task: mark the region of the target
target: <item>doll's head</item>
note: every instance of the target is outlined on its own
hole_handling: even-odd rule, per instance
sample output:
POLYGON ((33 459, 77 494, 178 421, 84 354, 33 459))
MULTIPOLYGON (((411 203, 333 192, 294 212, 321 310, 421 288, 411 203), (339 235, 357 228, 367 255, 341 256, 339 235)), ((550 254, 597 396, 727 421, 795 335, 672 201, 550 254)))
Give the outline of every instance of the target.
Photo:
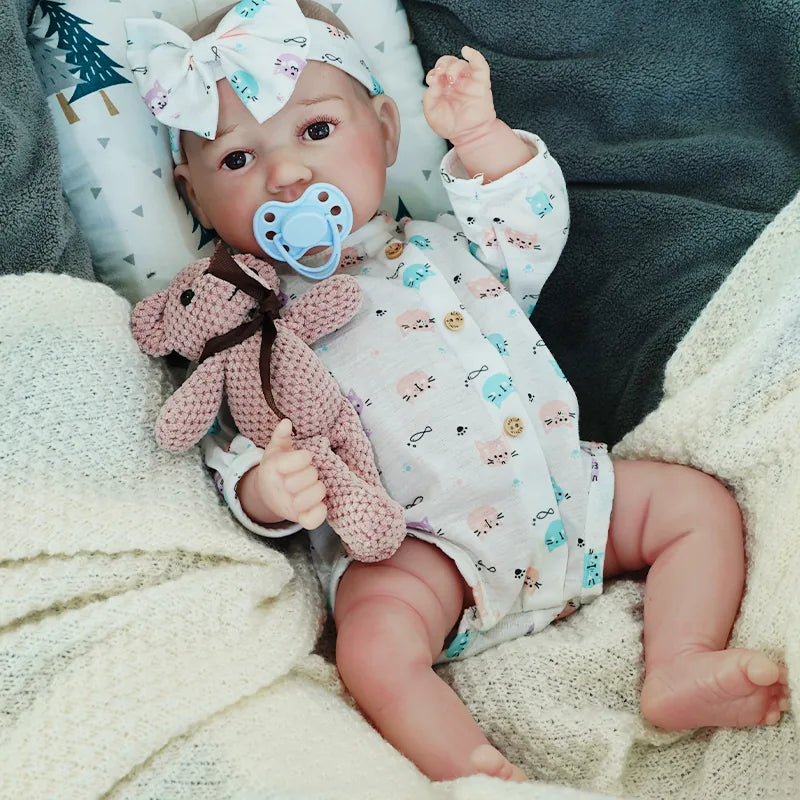
MULTIPOLYGON (((382 93, 340 20, 331 12, 311 0, 244 0, 217 13, 188 32, 190 51, 198 51, 199 41, 209 41, 211 67, 215 67, 213 49, 226 39, 228 46, 246 26, 228 28, 224 39, 217 33, 227 20, 284 12, 290 29, 298 12, 309 21, 312 46, 324 39, 323 56, 314 56, 302 45, 297 53, 283 49, 282 40, 304 38, 279 35, 250 46, 261 82, 246 70, 215 79, 216 90, 192 105, 210 106, 209 124, 180 132, 182 162, 175 167, 175 181, 199 221, 239 251, 263 256, 252 231, 253 215, 260 205, 270 200, 293 202, 314 182, 330 183, 342 190, 352 206, 354 231, 376 214, 385 188, 386 170, 395 160, 399 136, 399 115, 394 101, 382 93), (268 100, 272 107, 258 110, 255 106, 268 100)), ((170 122, 170 96, 165 105, 153 112, 165 123, 190 128, 178 115, 170 122)), ((149 77, 139 87, 153 83, 156 72, 152 59, 147 62, 149 77)), ((135 57, 128 53, 135 74, 135 57)))

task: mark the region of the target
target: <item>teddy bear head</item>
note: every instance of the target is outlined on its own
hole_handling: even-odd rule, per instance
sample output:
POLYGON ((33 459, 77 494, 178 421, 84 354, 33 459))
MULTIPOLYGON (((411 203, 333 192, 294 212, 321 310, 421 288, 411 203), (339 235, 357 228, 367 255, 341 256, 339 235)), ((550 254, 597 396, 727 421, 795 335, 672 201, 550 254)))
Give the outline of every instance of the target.
MULTIPOLYGON (((223 271, 214 268, 219 249, 211 259, 202 259, 187 266, 177 274, 168 287, 142 300, 135 306, 131 321, 133 334, 143 351, 154 356, 162 356, 174 351, 192 361, 198 361, 208 340, 232 330, 250 319, 257 312, 257 300, 218 274, 223 271)), ((279 290, 279 280, 271 264, 249 255, 237 255, 234 260, 246 275, 277 294, 279 290)), ((228 256, 225 261, 230 264, 232 260, 228 256)))

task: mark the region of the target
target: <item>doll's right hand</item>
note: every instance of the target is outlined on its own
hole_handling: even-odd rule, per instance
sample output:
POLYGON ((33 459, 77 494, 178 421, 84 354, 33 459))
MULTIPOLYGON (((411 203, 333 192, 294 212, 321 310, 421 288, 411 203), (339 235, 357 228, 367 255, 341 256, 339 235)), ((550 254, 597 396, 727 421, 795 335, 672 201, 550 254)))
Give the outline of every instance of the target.
POLYGON ((285 418, 276 427, 265 449, 260 463, 255 470, 253 487, 261 503, 275 515, 275 521, 284 520, 298 523, 308 529, 314 529, 324 522, 328 511, 323 503, 325 489, 312 462, 312 454, 307 450, 294 450, 292 444, 292 422, 285 418))
POLYGON ((441 137, 450 140, 456 148, 464 139, 473 139, 490 126, 496 117, 491 88, 489 65, 482 53, 468 46, 464 46, 461 51, 462 58, 449 55, 441 56, 425 78, 428 87, 423 96, 423 111, 430 128, 441 137))

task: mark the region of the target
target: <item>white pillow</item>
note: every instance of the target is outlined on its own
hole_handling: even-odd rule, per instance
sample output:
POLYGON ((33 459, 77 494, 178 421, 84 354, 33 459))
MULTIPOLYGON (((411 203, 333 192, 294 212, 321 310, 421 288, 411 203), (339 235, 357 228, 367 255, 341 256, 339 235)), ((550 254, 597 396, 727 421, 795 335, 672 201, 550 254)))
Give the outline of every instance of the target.
MULTIPOLYGON (((124 20, 130 17, 160 17, 186 28, 231 0, 116 0, 100 3, 95 0, 41 0, 29 37, 31 52, 40 72, 55 123, 62 160, 62 182, 66 197, 89 243, 98 277, 134 302, 164 287, 185 264, 211 253, 210 232, 203 229, 182 203, 172 183, 172 165, 166 131, 150 114, 134 86, 126 60, 124 20)), ((432 219, 448 206, 439 176, 439 163, 447 147, 428 127, 422 114, 423 72, 416 48, 412 44, 405 14, 398 0, 321 0, 344 20, 366 53, 378 80, 399 105, 403 130, 397 163, 391 168, 382 208, 393 215, 432 219)))

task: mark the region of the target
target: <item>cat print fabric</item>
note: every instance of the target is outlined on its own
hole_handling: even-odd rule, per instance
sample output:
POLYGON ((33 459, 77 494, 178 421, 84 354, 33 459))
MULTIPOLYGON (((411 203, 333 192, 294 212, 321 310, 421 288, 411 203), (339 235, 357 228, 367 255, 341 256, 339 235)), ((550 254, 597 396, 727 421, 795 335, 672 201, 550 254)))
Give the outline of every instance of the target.
MULTIPOLYGON (((318 344, 317 353, 356 407, 371 440, 383 482, 391 496, 406 507, 406 522, 412 535, 435 544, 453 559, 472 591, 474 604, 466 610, 453 640, 447 644, 441 660, 466 657, 502 640, 543 629, 558 616, 599 594, 613 487, 613 470, 603 446, 579 441, 577 403, 571 387, 528 319, 542 286, 556 265, 568 232, 569 216, 565 185, 559 167, 538 137, 519 132, 536 150, 535 158, 492 184, 464 176, 452 150, 444 159, 441 173, 462 231, 437 223, 408 220, 401 226, 381 214, 345 240, 351 257, 339 268, 358 278, 364 301, 353 321, 318 344)), ((311 535, 314 563, 333 604, 337 582, 350 562, 334 533, 326 526, 311 535)), ((309 280, 288 273, 282 280, 290 301, 308 290, 309 280)))

